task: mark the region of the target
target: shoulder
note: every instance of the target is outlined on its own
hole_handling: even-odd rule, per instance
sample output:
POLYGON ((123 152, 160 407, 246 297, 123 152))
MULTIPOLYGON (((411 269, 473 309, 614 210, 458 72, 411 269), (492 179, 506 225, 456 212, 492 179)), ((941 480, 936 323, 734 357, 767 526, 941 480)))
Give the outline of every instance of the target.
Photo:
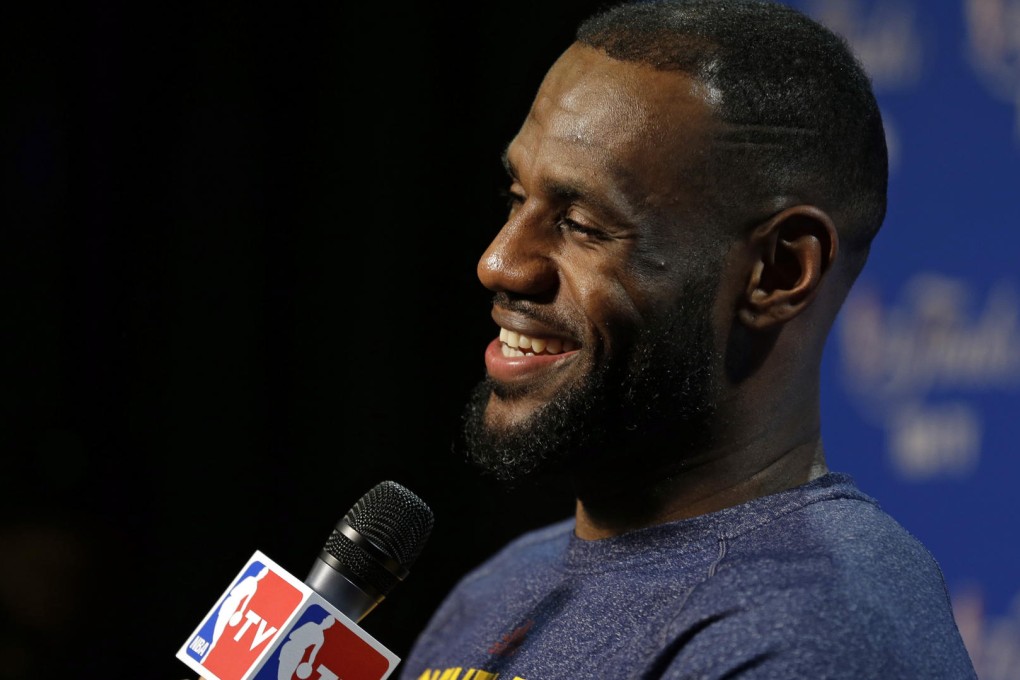
POLYGON ((705 677, 717 677, 708 670, 739 663, 758 670, 747 677, 820 677, 975 678, 956 625, 940 568, 926 547, 868 497, 849 495, 801 504, 752 529, 720 538, 719 557, 710 576, 691 592, 684 608, 673 622, 671 638, 689 638, 675 659, 676 667, 705 669, 705 677))
POLYGON ((720 537, 720 556, 715 570, 716 578, 705 581, 706 588, 721 589, 750 601, 760 597, 770 601, 773 608, 819 607, 823 615, 841 606, 845 611, 836 619, 842 626, 867 617, 872 626, 888 619, 899 620, 911 614, 948 613, 950 604, 941 569, 927 547, 866 495, 826 497, 781 513, 759 529, 720 537))
POLYGON ((753 509, 742 513, 739 521, 723 526, 719 534, 722 547, 720 566, 757 565, 771 560, 785 564, 808 563, 829 573, 844 572, 847 577, 861 576, 861 570, 876 577, 886 573, 897 581, 906 575, 890 573, 897 565, 921 570, 921 576, 941 581, 941 572, 930 551, 893 517, 883 510, 876 500, 859 490, 849 475, 832 472, 816 481, 752 503, 753 509))

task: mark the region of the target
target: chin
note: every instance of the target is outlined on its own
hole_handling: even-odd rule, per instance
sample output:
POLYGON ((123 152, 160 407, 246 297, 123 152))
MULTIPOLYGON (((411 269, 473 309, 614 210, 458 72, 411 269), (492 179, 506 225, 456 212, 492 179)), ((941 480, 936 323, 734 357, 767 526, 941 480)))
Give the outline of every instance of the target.
POLYGON ((515 430, 528 428, 530 423, 543 408, 544 402, 533 399, 517 397, 509 398, 500 396, 494 391, 490 391, 489 396, 484 406, 481 414, 484 428, 491 437, 511 436, 515 430))
POLYGON ((475 388, 464 411, 461 444, 464 456, 484 472, 504 481, 517 482, 564 470, 591 441, 600 439, 605 434, 598 423, 605 423, 607 419, 589 417, 592 404, 587 397, 589 390, 570 390, 549 402, 515 399, 511 401, 495 395, 491 380, 485 380, 475 388))

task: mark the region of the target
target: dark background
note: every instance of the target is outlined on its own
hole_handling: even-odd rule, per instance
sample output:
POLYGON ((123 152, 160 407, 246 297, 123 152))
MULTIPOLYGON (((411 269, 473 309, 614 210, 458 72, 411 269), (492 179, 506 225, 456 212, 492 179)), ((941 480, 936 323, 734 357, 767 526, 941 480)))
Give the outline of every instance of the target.
POLYGON ((2 192, 2 445, 0 540, 0 679, 81 678, 175 680, 193 675, 174 655, 256 548, 302 578, 337 520, 375 483, 390 478, 416 491, 436 512, 435 532, 409 576, 362 625, 400 657, 454 581, 516 533, 573 511, 568 492, 552 484, 508 490, 477 474, 449 448, 466 392, 483 373, 482 352, 495 330, 474 264, 503 221, 501 151, 518 127, 542 75, 595 2, 485 2, 455 8, 423 3, 216 4, 120 2, 9 8, 3 17, 2 192))

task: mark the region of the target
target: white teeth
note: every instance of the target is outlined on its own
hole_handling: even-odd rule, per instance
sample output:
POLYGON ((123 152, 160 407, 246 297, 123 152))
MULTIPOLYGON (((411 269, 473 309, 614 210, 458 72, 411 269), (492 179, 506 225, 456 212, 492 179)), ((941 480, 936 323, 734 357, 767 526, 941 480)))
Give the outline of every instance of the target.
POLYGON ((501 347, 502 353, 504 357, 516 357, 525 356, 525 354, 518 349, 509 347, 505 343, 501 347))
POLYGON ((502 351, 504 356, 533 356, 537 354, 556 354, 577 349, 577 344, 570 340, 562 340, 558 338, 533 338, 501 327, 498 339, 503 343, 502 351), (521 350, 531 350, 526 352, 521 350))

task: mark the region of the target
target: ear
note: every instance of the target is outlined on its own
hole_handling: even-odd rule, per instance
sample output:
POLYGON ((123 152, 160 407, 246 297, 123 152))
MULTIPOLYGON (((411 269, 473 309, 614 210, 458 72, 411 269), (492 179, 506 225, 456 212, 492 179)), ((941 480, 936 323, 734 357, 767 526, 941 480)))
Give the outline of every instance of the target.
POLYGON ((787 322, 800 313, 810 304, 818 290, 821 282, 835 260, 838 248, 838 236, 833 222, 825 212, 813 206, 799 205, 782 211, 757 227, 749 237, 748 245, 753 256, 753 264, 744 294, 738 309, 738 319, 751 330, 766 330, 787 322))

